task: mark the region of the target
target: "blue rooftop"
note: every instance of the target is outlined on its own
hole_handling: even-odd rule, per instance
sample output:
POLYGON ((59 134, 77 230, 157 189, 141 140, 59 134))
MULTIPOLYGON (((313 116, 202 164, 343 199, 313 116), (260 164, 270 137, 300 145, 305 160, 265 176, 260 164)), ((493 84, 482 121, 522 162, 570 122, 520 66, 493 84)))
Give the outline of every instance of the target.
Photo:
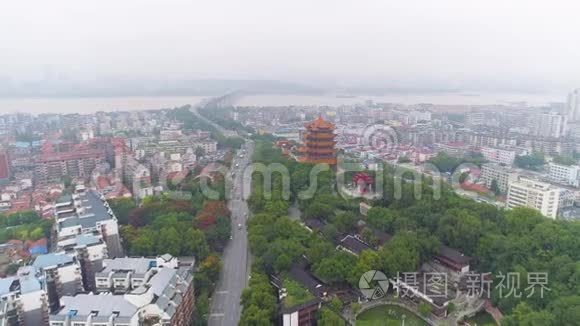
POLYGON ((77 245, 87 245, 95 244, 100 242, 100 238, 91 234, 84 234, 76 237, 76 241, 77 245))
POLYGON ((50 266, 61 265, 69 263, 73 261, 72 257, 63 253, 58 254, 56 253, 49 253, 51 254, 42 255, 37 257, 32 265, 37 269, 42 269, 50 266))
POLYGON ((16 279, 15 277, 7 277, 9 278, 4 278, 0 279, 0 295, 4 295, 5 294, 10 293, 10 288, 13 283, 16 279))
POLYGON ((33 292, 37 291, 41 289, 41 285, 39 280, 35 277, 31 276, 26 276, 28 277, 24 277, 20 278, 21 293, 26 293, 33 292))
POLYGON ((24 148, 29 148, 31 144, 28 142, 16 141, 11 144, 12 146, 23 149, 24 148))

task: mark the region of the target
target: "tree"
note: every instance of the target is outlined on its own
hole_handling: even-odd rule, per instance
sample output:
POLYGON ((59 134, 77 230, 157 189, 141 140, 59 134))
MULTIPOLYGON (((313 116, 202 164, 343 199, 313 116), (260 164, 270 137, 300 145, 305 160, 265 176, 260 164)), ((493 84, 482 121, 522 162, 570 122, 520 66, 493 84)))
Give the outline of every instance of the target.
POLYGON ((341 300, 337 297, 334 297, 331 301, 330 305, 331 305, 334 311, 341 311, 342 309, 343 304, 341 300))
POLYGON ((324 226, 323 225, 322 232, 327 239, 333 241, 338 237, 339 233, 339 232, 336 227, 332 224, 328 224, 324 226))
POLYGON ((396 219, 393 213, 390 209, 381 207, 372 207, 368 212, 366 218, 369 224, 384 231, 393 231, 393 221, 396 219))
POLYGON ((432 306, 427 303, 423 302, 421 302, 418 306, 418 310, 421 315, 426 317, 430 314, 432 310, 432 306))
POLYGON ((505 317, 502 321, 502 326, 538 326, 567 325, 565 324, 555 324, 555 319, 554 315, 549 312, 544 310, 540 311, 534 311, 526 302, 522 302, 518 304, 511 315, 505 317))
POLYGON ((204 291, 196 297, 195 302, 195 311, 194 326, 203 326, 207 325, 207 321, 209 316, 210 308, 210 304, 207 292, 204 291))
POLYGON ((409 163, 412 161, 406 156, 400 156, 398 159, 398 163, 409 163))
POLYGON ((285 271, 289 269, 291 266, 292 262, 291 258, 287 255, 285 254, 281 254, 276 260, 274 266, 277 272, 285 271))
POLYGON ((420 260, 419 243, 415 233, 410 231, 397 233, 386 246, 379 251, 379 255, 381 258, 382 268, 389 276, 394 277, 400 272, 402 273, 417 270, 420 260))
POLYGON ((558 155, 554 157, 553 162, 557 164, 569 166, 573 165, 578 164, 577 159, 572 156, 571 156, 558 155))
POLYGON ((305 212, 305 216, 308 218, 317 218, 326 220, 330 220, 331 218, 334 214, 334 210, 332 206, 325 204, 321 202, 316 202, 308 206, 305 212))
POLYGON ((580 296, 567 296, 557 299, 551 306, 551 310, 553 313, 557 325, 573 325, 579 321, 580 321, 580 296))
POLYGON ((378 252, 371 250, 364 250, 360 255, 349 277, 349 283, 353 286, 358 286, 360 279, 364 273, 373 270, 377 270, 381 269, 381 259, 378 252))
POLYGON ((253 272, 250 281, 250 287, 243 290, 241 298, 241 303, 243 307, 239 325, 250 326, 270 326, 277 310, 277 298, 273 295, 273 290, 266 275, 261 273, 253 272))
POLYGON ((283 200, 268 200, 265 202, 264 209, 264 213, 270 214, 274 216, 283 216, 288 215, 289 204, 287 201, 283 200))
POLYGON ((37 240, 43 237, 44 237, 44 231, 41 227, 37 227, 30 231, 29 238, 32 240, 37 240))
POLYGON ((475 215, 466 210, 450 210, 447 214, 440 219, 437 234, 438 232, 439 237, 444 243, 448 243, 452 247, 457 248, 461 247, 469 254, 473 253, 476 249, 480 234, 481 234, 482 224, 479 218, 475 215))
POLYGON ((365 226, 361 232, 361 235, 364 241, 372 246, 377 246, 378 244, 378 240, 375 236, 373 232, 370 228, 366 227, 365 226))
POLYGON ((165 227, 160 230, 158 239, 157 244, 157 253, 166 252, 174 256, 179 256, 181 252, 181 248, 182 240, 179 235, 178 231, 173 227, 165 227))
POLYGON ((358 313, 362 307, 361 304, 357 302, 353 302, 353 304, 352 302, 350 306, 351 308, 351 309, 355 315, 358 314, 358 313))
POLYGON ((334 217, 333 223, 339 232, 345 233, 351 231, 355 228, 357 219, 355 214, 351 212, 341 212, 334 217))
POLYGON ((501 191, 499 187, 498 182, 496 179, 493 179, 491 183, 490 190, 497 196, 499 196, 501 193, 501 191))
POLYGON ((314 262, 318 262, 334 253, 335 249, 333 245, 327 241, 320 241, 318 237, 315 236, 308 248, 306 254, 309 260, 314 262))
POLYGON ((204 148, 200 147, 202 146, 198 146, 195 148, 195 152, 194 152, 197 158, 201 158, 206 155, 204 148))
POLYGON ((130 213, 136 207, 135 203, 132 199, 128 198, 119 198, 115 199, 107 200, 111 208, 118 220, 119 224, 125 224, 125 225, 129 223, 129 219, 130 213))
POLYGON ((217 255, 212 254, 205 258, 200 265, 200 272, 205 274, 213 282, 217 281, 219 274, 221 270, 222 266, 220 259, 217 255))
POLYGON ((514 161, 514 164, 518 167, 525 169, 534 170, 540 170, 545 163, 545 158, 543 153, 539 152, 535 152, 530 155, 521 156, 517 156, 514 161))
POLYGON ((316 275, 325 281, 332 283, 338 283, 342 282, 347 281, 351 273, 350 267, 355 263, 356 258, 352 255, 348 253, 341 251, 337 251, 332 256, 325 258, 317 264, 315 266, 314 270, 316 275))
POLYGON ((344 320, 339 316, 335 313, 327 308, 322 308, 319 313, 318 324, 318 325, 323 326, 339 326, 344 325, 346 324, 344 320))
POLYGON ((445 151, 440 152, 434 157, 428 161, 430 163, 436 166, 441 173, 450 173, 454 171, 456 167, 460 165, 462 161, 456 158, 451 156, 445 151))
POLYGON ((187 256, 190 255, 194 255, 197 261, 201 261, 206 258, 209 252, 209 248, 204 235, 202 231, 191 228, 184 232, 182 250, 182 254, 187 256))
POLYGON ((145 228, 139 232, 137 237, 129 244, 130 252, 134 255, 151 256, 155 254, 156 243, 157 241, 157 237, 156 233, 149 229, 145 228))

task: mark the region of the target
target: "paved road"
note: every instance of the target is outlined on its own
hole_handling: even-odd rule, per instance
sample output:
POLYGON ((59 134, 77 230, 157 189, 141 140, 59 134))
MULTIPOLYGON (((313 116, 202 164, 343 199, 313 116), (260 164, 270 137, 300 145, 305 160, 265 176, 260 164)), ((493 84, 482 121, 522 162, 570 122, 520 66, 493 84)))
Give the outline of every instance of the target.
POLYGON ((223 268, 213 296, 208 323, 211 326, 234 326, 238 324, 241 313, 240 297, 243 289, 248 285, 249 276, 251 267, 247 238, 246 221, 249 215, 248 206, 242 195, 243 185, 251 183, 251 173, 244 174, 243 170, 250 163, 250 159, 253 153, 253 143, 247 142, 244 146, 246 152, 242 159, 238 155, 233 163, 232 171, 235 172, 232 184, 232 189, 228 205, 232 213, 232 238, 227 245, 222 256, 223 268))
MULTIPOLYGON (((248 140, 234 158, 231 170, 234 173, 232 177, 232 186, 228 206, 232 214, 232 238, 227 244, 222 257, 223 267, 213 295, 208 320, 208 326, 233 326, 238 325, 242 309, 240 299, 242 291, 248 284, 251 267, 251 259, 248 248, 246 222, 249 212, 246 201, 249 196, 248 191, 242 192, 251 188, 251 159, 254 149, 254 143, 248 140)), ((201 119, 213 125, 222 133, 227 132, 222 127, 207 119, 198 113, 198 107, 207 103, 191 108, 191 112, 201 119)))

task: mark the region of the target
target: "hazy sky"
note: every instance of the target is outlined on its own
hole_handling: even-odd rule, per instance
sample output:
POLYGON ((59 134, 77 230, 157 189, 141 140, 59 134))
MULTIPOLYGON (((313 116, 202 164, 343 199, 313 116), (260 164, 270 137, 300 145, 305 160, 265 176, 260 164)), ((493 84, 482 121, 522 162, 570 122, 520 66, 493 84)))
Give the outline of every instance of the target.
POLYGON ((475 85, 538 86, 553 89, 580 87, 580 1, 489 0, 481 1, 457 0, 359 0, 355 1, 327 0, 235 0, 230 1, 112 0, 81 1, 77 0, 7 0, 0 3, 0 75, 18 79, 47 78, 91 79, 104 76, 123 76, 129 78, 257 78, 312 82, 331 82, 346 85, 401 82, 406 83, 438 83, 460 86, 465 82, 475 85))

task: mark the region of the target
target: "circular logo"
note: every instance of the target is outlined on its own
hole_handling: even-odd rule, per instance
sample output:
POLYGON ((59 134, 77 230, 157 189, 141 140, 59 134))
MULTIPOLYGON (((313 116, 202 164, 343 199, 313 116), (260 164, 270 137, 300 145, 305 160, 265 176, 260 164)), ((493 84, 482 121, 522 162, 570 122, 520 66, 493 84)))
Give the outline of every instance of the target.
POLYGON ((365 297, 370 300, 374 300, 379 299, 385 296, 387 291, 389 287, 389 280, 383 272, 374 270, 371 270, 364 273, 361 277, 359 281, 359 288, 365 297))
POLYGON ((397 132, 390 126, 378 124, 374 124, 366 127, 362 135, 362 145, 371 147, 372 149, 390 152, 398 145, 399 141, 397 132))

